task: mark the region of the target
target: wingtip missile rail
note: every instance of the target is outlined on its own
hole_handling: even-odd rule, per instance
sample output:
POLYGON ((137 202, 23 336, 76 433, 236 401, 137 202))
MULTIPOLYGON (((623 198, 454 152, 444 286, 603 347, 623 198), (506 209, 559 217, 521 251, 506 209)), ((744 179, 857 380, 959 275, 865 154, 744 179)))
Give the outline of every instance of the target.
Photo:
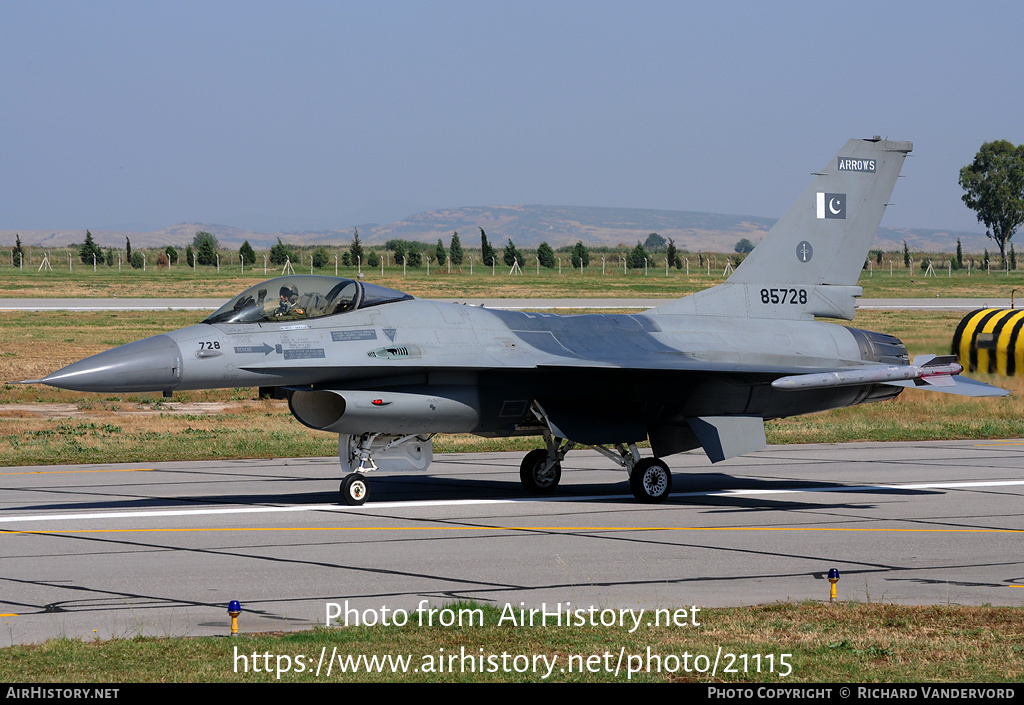
MULTIPOLYGON (((929 385, 935 387, 949 387, 959 384, 954 378, 964 370, 963 366, 956 362, 954 356, 935 357, 930 355, 918 357, 911 365, 872 366, 864 368, 785 376, 772 381, 771 387, 784 391, 790 391, 876 384, 889 384, 903 386, 929 385)), ((962 378, 960 382, 991 390, 983 394, 979 388, 972 396, 1006 396, 1009 391, 962 378)))

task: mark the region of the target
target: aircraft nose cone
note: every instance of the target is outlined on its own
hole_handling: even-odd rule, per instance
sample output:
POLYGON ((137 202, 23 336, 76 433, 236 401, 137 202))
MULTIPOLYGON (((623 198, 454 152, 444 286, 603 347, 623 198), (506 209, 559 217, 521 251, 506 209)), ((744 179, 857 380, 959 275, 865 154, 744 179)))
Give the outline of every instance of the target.
POLYGON ((166 335, 158 335, 106 351, 69 365, 47 376, 40 381, 51 386, 78 391, 99 392, 132 392, 173 390, 180 383, 182 354, 175 340, 166 335))

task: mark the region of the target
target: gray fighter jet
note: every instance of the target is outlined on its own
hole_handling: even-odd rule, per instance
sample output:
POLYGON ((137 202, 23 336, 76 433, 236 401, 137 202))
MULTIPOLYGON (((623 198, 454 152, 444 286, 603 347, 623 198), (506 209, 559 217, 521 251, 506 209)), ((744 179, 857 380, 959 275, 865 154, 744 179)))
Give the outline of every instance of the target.
POLYGON ((923 356, 910 363, 905 345, 891 335, 815 321, 815 317, 853 320, 861 268, 911 143, 877 138, 848 141, 725 283, 640 314, 561 315, 504 311, 424 300, 367 282, 323 276, 287 276, 261 283, 237 295, 202 323, 102 352, 35 381, 61 388, 98 392, 172 391, 247 386, 284 390, 295 418, 308 427, 339 434, 343 502, 362 505, 369 493, 365 476, 374 469, 425 469, 432 460, 431 436, 437 433, 471 433, 483 436, 541 435, 546 446, 528 453, 521 464, 521 479, 528 492, 549 493, 559 484, 562 458, 574 447, 594 448, 626 470, 634 496, 645 503, 665 500, 673 480, 663 457, 702 446, 712 463, 765 448, 764 420, 894 398, 907 386, 974 396, 1003 395, 1006 391, 961 377, 955 359, 923 356), (636 443, 650 439, 654 457, 640 457, 636 443))

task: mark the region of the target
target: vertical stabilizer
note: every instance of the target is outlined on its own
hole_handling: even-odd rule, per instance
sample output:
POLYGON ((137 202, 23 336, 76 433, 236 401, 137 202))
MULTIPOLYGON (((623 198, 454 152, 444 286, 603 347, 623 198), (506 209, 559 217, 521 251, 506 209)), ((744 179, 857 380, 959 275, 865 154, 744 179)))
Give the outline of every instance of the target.
POLYGON ((855 299, 862 293, 857 281, 906 156, 912 149, 911 142, 876 139, 850 140, 820 172, 816 172, 811 184, 725 283, 655 309, 656 313, 743 316, 770 318, 812 318, 816 316, 853 319, 855 299))

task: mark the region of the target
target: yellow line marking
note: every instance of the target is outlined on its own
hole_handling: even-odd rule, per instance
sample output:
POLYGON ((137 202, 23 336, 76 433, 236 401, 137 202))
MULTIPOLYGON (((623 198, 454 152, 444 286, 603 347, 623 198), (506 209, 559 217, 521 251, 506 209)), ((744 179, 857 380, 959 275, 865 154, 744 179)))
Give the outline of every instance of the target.
POLYGON ((1009 446, 1013 446, 1024 445, 1024 441, 1020 441, 1016 442, 997 442, 982 444, 974 444, 974 447, 990 447, 1009 446))
POLYGON ((929 528, 911 529, 821 527, 633 527, 611 526, 424 526, 402 527, 340 527, 334 526, 314 527, 213 527, 203 528, 193 527, 171 528, 50 530, 0 530, 0 534, 44 534, 117 533, 219 532, 253 531, 262 532, 291 531, 505 531, 781 531, 860 532, 896 533, 1024 533, 1024 529, 933 529, 929 528))
POLYGON ((13 613, 8 613, 6 614, 0 614, 0 617, 12 617, 19 616, 19 614, 13 613))
POLYGON ((0 473, 0 476, 27 475, 38 474, 63 474, 86 473, 128 472, 138 472, 153 471, 156 469, 150 468, 140 468, 136 469, 118 469, 96 470, 72 470, 50 471, 28 471, 20 472, 0 473))

